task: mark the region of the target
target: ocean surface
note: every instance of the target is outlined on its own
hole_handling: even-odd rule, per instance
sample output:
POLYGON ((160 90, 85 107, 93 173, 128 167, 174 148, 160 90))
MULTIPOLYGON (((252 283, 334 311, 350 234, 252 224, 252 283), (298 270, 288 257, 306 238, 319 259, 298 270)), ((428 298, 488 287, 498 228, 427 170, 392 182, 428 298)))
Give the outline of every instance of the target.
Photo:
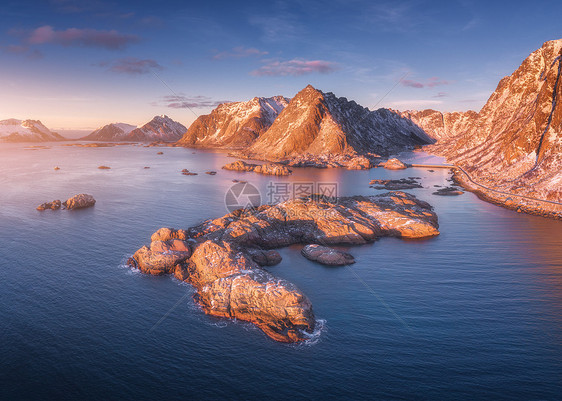
MULTIPOLYGON (((280 178, 220 170, 221 165, 233 160, 222 153, 176 148, 148 148, 141 146, 86 148, 49 144, 46 149, 20 144, 0 144, 0 399, 103 399, 107 400, 202 399, 456 399, 560 399, 562 392, 562 222, 521 214, 483 202, 469 192, 457 197, 432 196, 434 185, 448 185, 449 171, 424 169, 351 171, 330 169, 295 169, 293 176, 280 178), (264 200, 285 182, 337 183, 338 196, 383 193, 368 187, 372 178, 398 178, 419 175, 425 188, 408 191, 435 206, 442 234, 434 239, 411 241, 387 238, 368 245, 346 248, 358 261, 350 267, 324 267, 302 258, 299 245, 280 250, 284 262, 267 270, 296 284, 311 300, 322 330, 307 344, 290 345, 274 342, 250 324, 206 316, 192 301, 193 288, 170 277, 145 276, 123 264, 161 226, 185 228, 226 213, 225 196, 234 179, 247 180, 259 189, 264 200), (94 208, 72 211, 35 211, 38 204, 78 193, 90 193, 98 200, 94 208), (185 168, 200 174, 186 177, 179 172, 185 168), (208 170, 219 171, 214 177, 203 173, 208 170), (111 166, 111 170, 98 170, 99 165, 111 166)), ((401 159, 434 162, 440 159, 420 153, 406 153, 401 159)))

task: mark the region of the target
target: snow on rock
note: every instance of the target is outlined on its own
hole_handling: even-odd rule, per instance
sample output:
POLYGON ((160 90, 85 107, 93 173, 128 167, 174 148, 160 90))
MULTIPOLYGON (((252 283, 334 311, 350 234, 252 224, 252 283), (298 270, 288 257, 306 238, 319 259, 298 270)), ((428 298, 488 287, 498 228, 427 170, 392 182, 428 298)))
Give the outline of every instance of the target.
POLYGON ((175 142, 180 139, 187 130, 185 126, 173 120, 164 114, 160 116, 155 116, 152 120, 141 127, 133 129, 123 137, 123 140, 134 141, 156 141, 175 142))
POLYGON ((55 141, 64 140, 65 138, 58 134, 51 131, 38 120, 28 120, 9 119, 0 121, 0 142, 34 142, 55 141))
POLYGON ((97 129, 87 136, 80 139, 84 140, 105 141, 118 141, 125 140, 127 135, 132 131, 137 128, 136 126, 124 123, 112 123, 97 129))
POLYGON ((289 99, 281 96, 275 96, 270 98, 256 97, 246 102, 234 102, 221 104, 208 115, 200 116, 189 128, 178 144, 189 147, 215 147, 235 149, 245 148, 250 145, 270 127, 279 114, 289 104, 289 99))

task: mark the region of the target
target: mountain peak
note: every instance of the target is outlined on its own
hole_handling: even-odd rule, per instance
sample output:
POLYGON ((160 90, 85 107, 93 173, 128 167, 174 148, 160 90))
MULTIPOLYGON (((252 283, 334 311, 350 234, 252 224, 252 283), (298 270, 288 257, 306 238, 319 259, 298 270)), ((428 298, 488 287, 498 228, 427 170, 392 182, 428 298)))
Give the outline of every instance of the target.
POLYGON ((36 142, 64 140, 63 136, 51 131, 38 120, 29 120, 8 119, 0 121, 0 141, 13 142, 36 142))

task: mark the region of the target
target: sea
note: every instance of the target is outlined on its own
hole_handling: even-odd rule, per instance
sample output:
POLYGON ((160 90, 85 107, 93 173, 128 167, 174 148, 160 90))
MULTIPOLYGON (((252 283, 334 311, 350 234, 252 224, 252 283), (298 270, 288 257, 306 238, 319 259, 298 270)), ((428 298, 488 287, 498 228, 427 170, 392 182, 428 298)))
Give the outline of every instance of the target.
MULTIPOLYGON (((447 197, 432 195, 438 187, 450 185, 448 169, 366 170, 295 168, 292 176, 276 177, 222 170, 221 166, 234 160, 223 152, 136 145, 88 148, 49 143, 43 147, 26 144, 0 144, 0 400, 198 400, 302 400, 411 399, 444 400, 504 399, 559 400, 562 393, 562 222, 510 211, 482 201, 471 193, 447 197), (256 187, 262 204, 282 196, 294 196, 298 184, 328 187, 339 196, 366 195, 387 192, 368 187, 371 179, 394 179, 418 176, 424 188, 406 190, 431 204, 439 217, 440 236, 422 241, 383 238, 371 244, 342 248, 355 256, 356 264, 346 267, 324 267, 300 256, 301 244, 279 250, 284 261, 266 270, 297 285, 311 300, 318 322, 316 334, 303 344, 276 343, 249 323, 209 317, 193 301, 194 288, 169 276, 147 276, 127 266, 125 262, 160 227, 186 228, 228 213, 226 195, 238 179, 256 187), (57 199, 64 200, 78 193, 92 194, 98 202, 91 209, 36 211, 38 204, 57 199), (183 168, 199 174, 190 176, 180 174, 183 168)), ((443 163, 442 159, 420 152, 408 152, 398 155, 404 162, 443 163)))

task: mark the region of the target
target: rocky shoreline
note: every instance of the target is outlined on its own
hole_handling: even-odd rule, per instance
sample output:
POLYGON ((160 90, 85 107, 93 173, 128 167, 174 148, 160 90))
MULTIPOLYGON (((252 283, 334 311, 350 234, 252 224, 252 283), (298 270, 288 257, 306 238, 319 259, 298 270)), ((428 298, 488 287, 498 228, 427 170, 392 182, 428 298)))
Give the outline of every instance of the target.
MULTIPOLYGON (((217 219, 209 220, 185 230, 162 228, 152 235, 150 245, 141 247, 128 262, 129 264, 150 275, 172 274, 178 279, 191 284, 197 289, 195 300, 207 314, 251 322, 274 340, 284 342, 299 342, 309 339, 315 328, 316 322, 311 301, 293 284, 274 276, 262 267, 278 263, 282 257, 273 249, 295 244, 348 245, 369 243, 386 236, 402 238, 427 238, 439 235, 437 216, 430 205, 410 194, 396 191, 380 195, 339 198, 337 202, 324 199, 308 198, 292 200, 275 205, 265 205, 253 210, 238 210, 217 219)), ((325 255, 311 255, 320 261, 336 264, 352 263, 353 259, 349 254, 327 248, 319 250, 325 255)))
POLYGON ((462 171, 454 168, 453 179, 455 182, 466 190, 475 194, 482 200, 507 209, 515 211, 519 213, 524 213, 552 219, 562 220, 562 205, 534 200, 522 195, 495 192, 474 184, 467 177, 462 171))

